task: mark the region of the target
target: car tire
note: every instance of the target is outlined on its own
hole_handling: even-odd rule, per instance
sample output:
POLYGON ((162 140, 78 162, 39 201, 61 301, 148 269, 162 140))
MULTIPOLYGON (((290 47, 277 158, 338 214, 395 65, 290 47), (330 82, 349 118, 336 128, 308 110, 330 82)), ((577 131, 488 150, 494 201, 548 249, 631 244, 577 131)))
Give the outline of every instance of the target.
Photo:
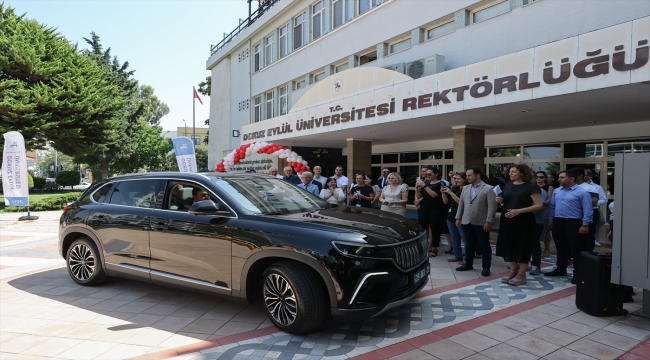
POLYGON ((321 325, 325 315, 326 295, 316 275, 310 268, 300 264, 289 262, 281 262, 272 265, 264 271, 262 279, 262 296, 265 310, 269 318, 279 330, 293 334, 300 334, 321 325))
POLYGON ((106 280, 107 276, 104 271, 99 253, 96 246, 92 240, 87 237, 80 237, 72 242, 66 254, 66 266, 71 277, 75 282, 81 285, 88 286, 98 285, 106 280))

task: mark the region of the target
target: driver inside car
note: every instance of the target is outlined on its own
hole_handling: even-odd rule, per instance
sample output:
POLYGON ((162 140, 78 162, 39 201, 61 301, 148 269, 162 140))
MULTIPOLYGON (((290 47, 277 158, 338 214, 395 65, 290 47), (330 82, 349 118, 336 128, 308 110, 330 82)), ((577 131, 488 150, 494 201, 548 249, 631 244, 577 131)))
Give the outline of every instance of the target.
POLYGON ((209 194, 204 189, 200 188, 193 188, 192 191, 192 197, 193 203, 195 203, 204 200, 209 200, 210 198, 209 194))

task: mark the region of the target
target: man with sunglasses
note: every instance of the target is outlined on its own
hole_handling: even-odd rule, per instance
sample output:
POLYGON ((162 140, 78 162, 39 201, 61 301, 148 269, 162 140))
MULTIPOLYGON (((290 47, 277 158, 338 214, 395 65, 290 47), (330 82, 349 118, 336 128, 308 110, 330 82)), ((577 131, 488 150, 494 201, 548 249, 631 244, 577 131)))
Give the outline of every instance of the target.
POLYGON ((388 168, 383 168, 381 172, 382 173, 380 177, 377 181, 377 187, 378 185, 380 189, 383 189, 384 186, 388 185, 388 176, 390 173, 390 169, 388 168))
POLYGON ((469 167, 465 172, 467 180, 469 184, 463 187, 459 201, 458 208, 456 215, 456 227, 462 227, 467 240, 465 252, 466 257, 465 264, 455 269, 458 271, 464 271, 473 270, 473 261, 476 247, 482 248, 482 276, 489 276, 490 272, 492 251, 490 244, 490 233, 496 212, 497 208, 493 186, 486 184, 482 179, 484 175, 481 169, 477 167, 469 167))

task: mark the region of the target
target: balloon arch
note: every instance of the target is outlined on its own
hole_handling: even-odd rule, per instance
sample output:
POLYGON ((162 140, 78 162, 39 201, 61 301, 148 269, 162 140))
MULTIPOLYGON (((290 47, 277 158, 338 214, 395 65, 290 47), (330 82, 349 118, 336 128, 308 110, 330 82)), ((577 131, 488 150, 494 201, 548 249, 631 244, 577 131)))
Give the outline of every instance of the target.
POLYGON ((308 162, 306 161, 294 151, 279 145, 263 142, 256 142, 240 146, 224 157, 217 165, 215 171, 218 172, 226 172, 231 171, 232 167, 248 156, 255 154, 262 154, 275 155, 282 159, 286 159, 299 175, 309 170, 308 162))

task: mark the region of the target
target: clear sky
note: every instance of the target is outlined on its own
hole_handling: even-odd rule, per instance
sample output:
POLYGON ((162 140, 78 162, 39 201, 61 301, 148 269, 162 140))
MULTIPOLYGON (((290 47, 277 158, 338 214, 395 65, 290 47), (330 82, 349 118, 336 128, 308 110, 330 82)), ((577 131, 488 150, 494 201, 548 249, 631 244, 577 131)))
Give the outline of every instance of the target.
MULTIPOLYGON (((237 26, 239 19, 248 17, 248 6, 246 0, 175 0, 127 0, 6 0, 4 4, 15 8, 18 14, 26 13, 26 17, 55 28, 71 42, 78 42, 80 48, 88 48, 83 37, 90 38, 90 32, 95 30, 105 48, 110 46, 112 55, 116 55, 121 62, 128 61, 136 79, 142 84, 152 85, 158 98, 169 106, 171 112, 161 120, 164 132, 184 126, 182 119, 187 120, 188 134, 191 134, 192 118, 192 88, 211 74, 204 68, 209 54, 210 45, 218 43, 223 37, 223 33, 229 33, 237 26)), ((202 96, 204 106, 196 101, 196 127, 203 127, 203 121, 209 117, 209 97, 202 96)))

